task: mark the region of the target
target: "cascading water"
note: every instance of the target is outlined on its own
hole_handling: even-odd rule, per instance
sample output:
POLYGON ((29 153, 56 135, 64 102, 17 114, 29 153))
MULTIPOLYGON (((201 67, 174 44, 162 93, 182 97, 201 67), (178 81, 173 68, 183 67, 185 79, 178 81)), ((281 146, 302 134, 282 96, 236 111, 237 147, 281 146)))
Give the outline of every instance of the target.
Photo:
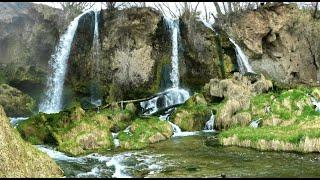
POLYGON ((247 57, 242 50, 235 42, 235 41, 230 38, 229 38, 231 42, 235 45, 236 49, 237 62, 241 73, 243 74, 247 72, 254 73, 255 73, 252 69, 252 67, 250 65, 247 57))
POLYGON ((44 99, 39 106, 39 111, 47 113, 55 113, 60 111, 62 107, 62 94, 65 76, 67 68, 67 61, 69 57, 70 51, 74 36, 78 26, 78 22, 81 16, 82 16, 88 12, 84 12, 78 16, 72 21, 68 27, 66 32, 62 35, 57 46, 56 46, 54 54, 51 57, 49 61, 49 66, 52 71, 48 78, 47 83, 47 91, 44 99))
POLYGON ((172 88, 178 88, 179 86, 179 66, 178 49, 178 43, 179 25, 179 21, 175 20, 167 20, 167 21, 172 32, 172 57, 171 55, 172 62, 171 60, 172 66, 172 71, 170 75, 170 79, 172 82, 172 88))
POLYGON ((179 88, 179 64, 178 49, 179 27, 179 21, 177 20, 166 19, 166 23, 170 29, 171 33, 172 33, 171 37, 172 43, 172 54, 171 58, 172 62, 172 70, 170 74, 170 79, 172 83, 172 87, 159 94, 160 95, 147 101, 141 102, 140 105, 145 111, 145 115, 150 115, 156 112, 161 108, 164 108, 172 106, 178 104, 184 103, 190 96, 188 91, 179 88))
POLYGON ((215 117, 212 111, 211 112, 211 117, 210 118, 206 123, 204 130, 211 131, 215 130, 214 129, 214 123, 215 117))
POLYGON ((91 78, 93 81, 92 85, 91 86, 91 104, 95 105, 96 106, 100 106, 102 102, 101 100, 99 88, 100 74, 100 47, 98 23, 98 13, 99 15, 100 11, 95 11, 95 23, 94 32, 93 45, 92 54, 93 64, 91 72, 91 78))

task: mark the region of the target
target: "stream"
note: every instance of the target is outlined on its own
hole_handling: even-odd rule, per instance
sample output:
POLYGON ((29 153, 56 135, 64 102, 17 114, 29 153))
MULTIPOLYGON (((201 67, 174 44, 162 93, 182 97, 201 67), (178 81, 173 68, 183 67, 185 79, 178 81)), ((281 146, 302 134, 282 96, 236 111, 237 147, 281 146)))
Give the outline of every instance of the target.
POLYGON ((316 153, 303 154, 301 153, 257 151, 253 149, 230 146, 231 147, 225 147, 218 145, 213 132, 207 133, 203 132, 193 136, 179 137, 173 137, 169 140, 153 144, 144 150, 123 152, 119 151, 110 151, 110 154, 92 154, 85 156, 76 158, 67 156, 62 153, 43 146, 36 146, 41 150, 45 152, 57 162, 65 173, 65 177, 114 177, 118 178, 125 177, 221 177, 222 174, 228 177, 313 177, 320 176, 320 155, 316 153))

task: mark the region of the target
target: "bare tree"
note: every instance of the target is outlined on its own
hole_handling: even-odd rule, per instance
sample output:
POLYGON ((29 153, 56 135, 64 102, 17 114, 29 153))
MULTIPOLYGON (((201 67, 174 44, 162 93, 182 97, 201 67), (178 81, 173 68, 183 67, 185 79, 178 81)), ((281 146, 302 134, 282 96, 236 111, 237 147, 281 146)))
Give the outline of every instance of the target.
POLYGON ((316 18, 317 18, 318 4, 318 2, 312 2, 312 6, 314 7, 313 17, 316 18))
POLYGON ((63 11, 65 11, 69 14, 71 14, 76 15, 81 13, 92 8, 95 3, 93 2, 59 2, 59 3, 62 7, 63 11))

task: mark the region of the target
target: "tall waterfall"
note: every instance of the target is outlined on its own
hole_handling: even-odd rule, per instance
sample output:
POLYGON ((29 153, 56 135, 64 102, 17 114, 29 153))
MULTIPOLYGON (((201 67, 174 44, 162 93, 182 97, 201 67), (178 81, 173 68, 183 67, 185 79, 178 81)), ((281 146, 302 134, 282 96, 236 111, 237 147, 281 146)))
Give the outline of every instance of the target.
POLYGON ((188 91, 179 88, 179 62, 178 49, 179 31, 179 21, 177 20, 165 19, 168 26, 171 32, 172 50, 172 54, 171 59, 172 63, 172 70, 170 74, 170 79, 172 83, 172 87, 160 93, 159 94, 158 96, 147 101, 141 102, 140 105, 145 111, 145 114, 148 115, 152 114, 156 112, 161 108, 164 108, 172 106, 178 104, 184 103, 190 96, 188 91))
POLYGON ((237 62, 241 73, 243 74, 247 72, 254 73, 255 73, 252 69, 252 67, 250 65, 247 57, 242 50, 235 42, 235 41, 230 38, 229 38, 231 42, 235 45, 236 49, 237 62))
POLYGON ((96 106, 100 106, 102 102, 101 101, 99 86, 100 78, 100 47, 98 23, 98 14, 101 12, 96 10, 94 13, 95 13, 95 19, 94 36, 93 40, 92 57, 93 63, 91 73, 91 78, 93 81, 93 83, 91 85, 91 104, 95 105, 96 106))
POLYGON ((172 88, 178 88, 179 86, 179 66, 178 49, 178 43, 179 25, 179 21, 175 20, 170 20, 172 21, 167 21, 172 32, 172 53, 171 60, 172 67, 172 71, 170 75, 170 79, 172 83, 172 88))
POLYGON ((45 98, 43 100, 40 104, 39 109, 40 112, 51 113, 55 113, 60 111, 62 107, 62 94, 65 76, 66 71, 67 67, 67 61, 69 57, 70 51, 74 36, 78 26, 78 22, 81 16, 87 13, 86 11, 78 16, 72 21, 68 27, 66 32, 62 35, 57 46, 56 46, 54 54, 51 57, 49 61, 49 66, 52 71, 49 76, 47 82, 47 90, 45 94, 45 98))

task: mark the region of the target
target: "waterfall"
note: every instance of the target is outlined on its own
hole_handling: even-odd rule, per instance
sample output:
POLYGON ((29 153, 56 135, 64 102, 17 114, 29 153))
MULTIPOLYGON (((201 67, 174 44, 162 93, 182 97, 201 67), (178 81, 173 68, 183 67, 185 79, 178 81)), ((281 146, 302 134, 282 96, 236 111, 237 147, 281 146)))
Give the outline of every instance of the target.
POLYGON ((95 16, 94 36, 93 40, 92 57, 93 63, 91 73, 91 79, 93 80, 93 84, 91 86, 91 104, 95 105, 96 106, 100 106, 102 102, 101 100, 99 88, 100 76, 100 47, 98 23, 98 14, 101 12, 96 10, 95 12, 94 10, 95 16))
POLYGON ((72 21, 68 27, 66 32, 62 35, 57 46, 56 46, 54 54, 51 57, 49 61, 49 66, 52 71, 49 76, 47 82, 47 90, 45 94, 45 98, 44 99, 39 106, 39 111, 47 113, 55 113, 60 111, 62 107, 62 94, 65 76, 67 68, 67 61, 69 57, 70 51, 74 36, 78 26, 78 22, 81 16, 87 13, 87 11, 78 16, 72 21))
POLYGON ((174 88, 178 88, 179 86, 179 66, 178 49, 178 43, 179 25, 179 21, 175 20, 169 20, 171 21, 167 21, 172 32, 172 57, 171 55, 172 63, 172 71, 170 75, 170 79, 172 83, 172 87, 174 88))
POLYGON ((172 70, 170 74, 170 79, 172 83, 172 87, 168 89, 163 92, 159 93, 159 95, 147 101, 141 102, 140 105, 144 110, 149 110, 144 114, 149 115, 150 115, 156 112, 161 108, 164 108, 172 106, 178 104, 184 103, 190 96, 188 91, 179 88, 179 61, 178 50, 179 28, 179 21, 177 20, 165 19, 168 26, 171 32, 172 50, 171 60, 172 70))
POLYGON ((214 129, 214 123, 215 117, 212 111, 211 110, 211 115, 210 119, 206 122, 204 130, 213 131, 214 129))
POLYGON ((250 65, 247 57, 242 50, 235 42, 235 41, 230 38, 229 38, 231 42, 235 45, 236 49, 237 62, 241 73, 243 74, 247 72, 254 73, 255 73, 252 69, 252 67, 250 65))

